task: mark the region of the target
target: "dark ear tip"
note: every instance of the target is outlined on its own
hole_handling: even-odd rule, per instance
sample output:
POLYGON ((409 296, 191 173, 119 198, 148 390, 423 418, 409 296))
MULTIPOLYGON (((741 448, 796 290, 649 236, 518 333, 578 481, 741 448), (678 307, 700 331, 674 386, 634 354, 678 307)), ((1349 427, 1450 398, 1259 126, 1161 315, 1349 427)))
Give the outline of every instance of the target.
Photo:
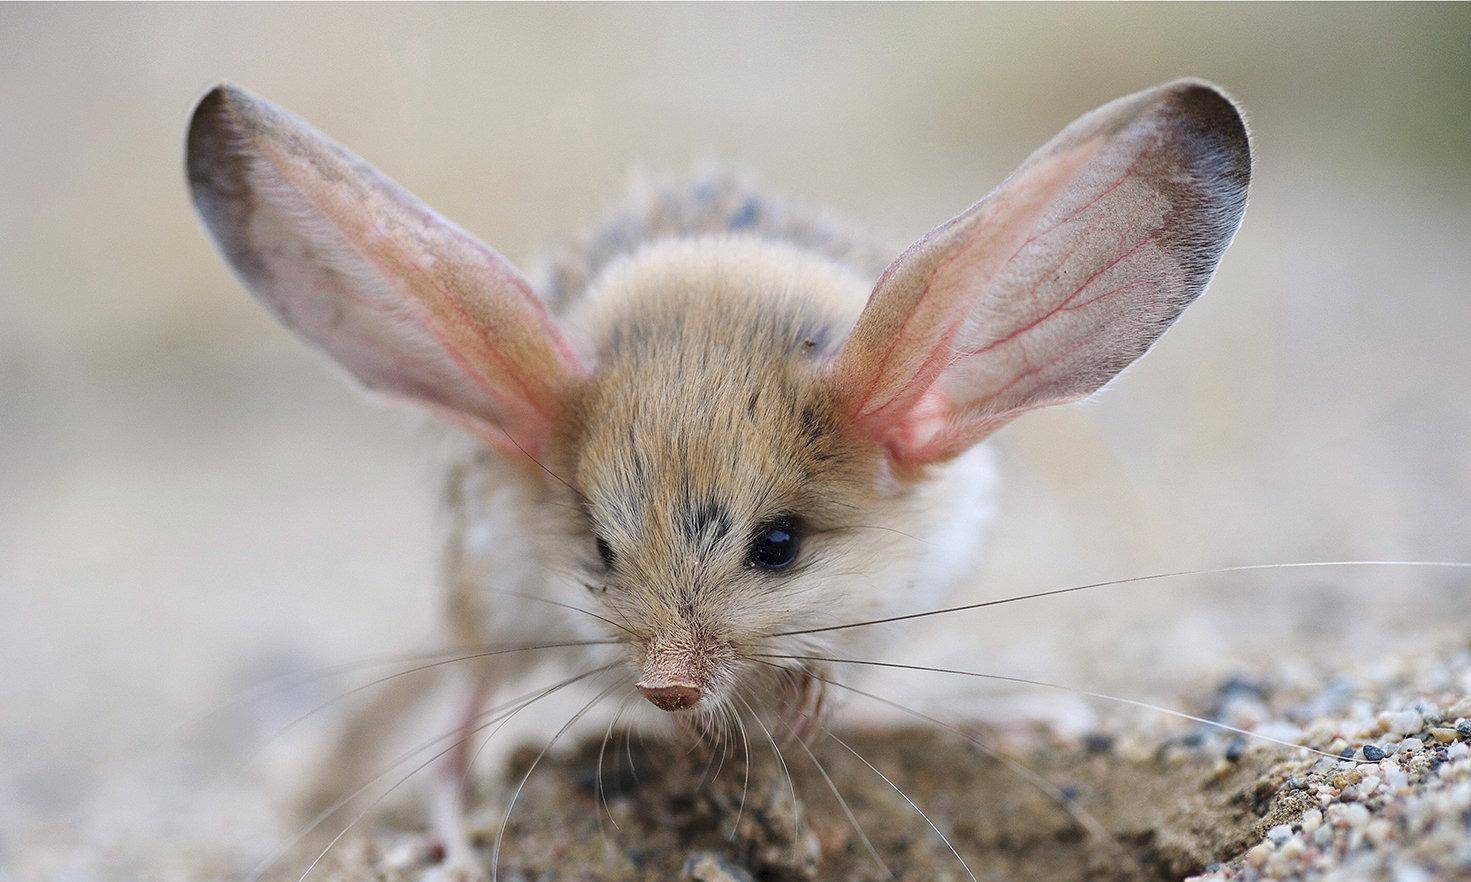
POLYGON ((1238 105, 1219 87, 1206 81, 1195 79, 1182 79, 1160 87, 1172 110, 1187 129, 1192 141, 1204 149, 1212 161, 1226 166, 1222 170, 1244 188, 1250 181, 1252 158, 1250 137, 1245 119, 1238 105))
POLYGON ((186 136, 186 160, 191 180, 197 184, 212 172, 212 167, 239 150, 242 139, 260 126, 265 115, 262 101, 246 90, 225 80, 210 86, 196 102, 190 116, 186 136))

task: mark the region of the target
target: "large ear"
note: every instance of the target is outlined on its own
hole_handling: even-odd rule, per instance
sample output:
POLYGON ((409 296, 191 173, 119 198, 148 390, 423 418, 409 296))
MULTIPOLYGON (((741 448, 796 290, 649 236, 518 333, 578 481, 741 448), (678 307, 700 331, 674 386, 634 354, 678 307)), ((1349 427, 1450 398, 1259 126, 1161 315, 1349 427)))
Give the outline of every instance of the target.
POLYGON ((286 111, 239 88, 222 84, 203 96, 192 116, 187 139, 187 171, 195 205, 226 258, 254 293, 291 329, 328 353, 370 389, 416 401, 500 447, 536 454, 557 421, 560 398, 582 372, 578 359, 520 273, 506 259, 442 217, 372 167, 286 111))
POLYGON ((1098 389, 1145 352, 1207 284, 1242 219, 1250 173, 1250 149, 1244 122, 1233 103, 1208 83, 1180 81, 1114 101, 1075 121, 1030 157, 995 192, 911 246, 887 268, 832 369, 840 400, 853 423, 883 443, 897 461, 920 464, 952 457, 1025 410, 1079 398, 1098 389))

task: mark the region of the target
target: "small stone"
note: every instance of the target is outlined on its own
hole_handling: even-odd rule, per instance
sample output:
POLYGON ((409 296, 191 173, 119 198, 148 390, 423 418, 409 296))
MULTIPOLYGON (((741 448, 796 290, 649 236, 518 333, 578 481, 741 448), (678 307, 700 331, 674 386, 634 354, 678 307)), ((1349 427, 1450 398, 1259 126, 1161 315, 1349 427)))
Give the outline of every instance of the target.
POLYGON ((1273 846, 1268 842, 1262 842, 1246 852, 1245 858, 1246 862, 1251 865, 1257 867, 1261 867, 1265 865, 1273 853, 1273 846))
POLYGON ((1275 845, 1280 845, 1292 837, 1292 828, 1285 824, 1279 824, 1269 829, 1266 834, 1268 839, 1275 845))
POLYGON ((1423 724, 1423 718, 1419 712, 1412 710, 1404 710, 1390 715, 1387 728, 1392 732, 1406 735, 1419 732, 1423 724))
POLYGON ((1381 845, 1389 840, 1393 832, 1393 826, 1391 822, 1381 818, 1371 822, 1366 826, 1365 834, 1369 841, 1376 845, 1381 845))
POLYGON ((1457 736, 1456 730, 1448 728, 1437 727, 1429 730, 1431 735, 1435 741, 1444 744, 1448 744, 1456 740, 1457 736))
POLYGON ((1377 775, 1371 775, 1364 778, 1358 785, 1358 789, 1361 796, 1366 796, 1372 793, 1379 787, 1381 780, 1377 775))
POLYGON ((1281 844, 1278 851, 1279 854, 1290 860, 1298 860, 1306 851, 1307 847, 1304 841, 1300 837, 1293 836, 1281 844))
POLYGON ((1292 874, 1293 866, 1293 861, 1280 851, 1272 855, 1263 871, 1265 876, 1272 879, 1280 879, 1285 878, 1292 874))
POLYGON ((1455 727, 1456 731, 1461 738, 1471 740, 1471 720, 1463 719, 1458 721, 1455 727))
POLYGON ((1356 803, 1346 806, 1343 816, 1348 825, 1352 830, 1363 827, 1370 821, 1370 813, 1368 809, 1361 804, 1356 803))
POLYGON ((1396 863, 1391 876, 1392 882, 1432 882, 1432 878, 1428 872, 1416 866, 1405 863, 1396 863))
POLYGON ((1452 760, 1456 760, 1465 757, 1471 752, 1471 748, 1465 742, 1458 742, 1451 745, 1447 748, 1447 756, 1452 760))
POLYGON ((1114 737, 1106 733, 1096 732, 1091 732, 1084 736, 1084 743, 1086 751, 1093 754, 1104 754, 1109 753, 1113 750, 1115 742, 1114 737))
POLYGON ((1400 744, 1399 752, 1405 754, 1413 754, 1417 753, 1423 749, 1424 743, 1418 738, 1406 738, 1400 744))
POLYGON ((691 882, 754 882, 753 877, 747 870, 712 852, 697 852, 689 856, 682 867, 683 878, 691 882))
POLYGON ((1377 762, 1381 760, 1386 756, 1386 752, 1382 749, 1374 745, 1366 745, 1361 749, 1365 759, 1371 762, 1377 762))
POLYGON ((1316 845, 1321 846, 1325 846, 1329 844, 1333 841, 1334 835, 1333 828, 1329 826, 1325 825, 1318 828, 1313 835, 1313 840, 1316 845))
POLYGON ((1304 813, 1301 820, 1301 828, 1304 834, 1310 834, 1316 830, 1321 826, 1323 818, 1322 811, 1316 808, 1312 808, 1304 813))

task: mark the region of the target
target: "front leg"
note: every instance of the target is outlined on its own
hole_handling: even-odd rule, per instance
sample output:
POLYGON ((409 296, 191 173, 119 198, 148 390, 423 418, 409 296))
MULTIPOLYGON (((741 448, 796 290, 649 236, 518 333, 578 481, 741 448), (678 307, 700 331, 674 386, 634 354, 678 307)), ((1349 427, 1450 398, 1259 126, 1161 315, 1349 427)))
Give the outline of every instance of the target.
POLYGON ((490 691, 490 685, 486 679, 472 675, 461 690, 464 696, 456 742, 438 765, 431 805, 431 822, 443 848, 443 860, 427 877, 438 882, 480 882, 490 877, 475 847, 467 825, 467 811, 471 787, 469 779, 470 766, 475 754, 476 736, 481 725, 480 718, 490 691))

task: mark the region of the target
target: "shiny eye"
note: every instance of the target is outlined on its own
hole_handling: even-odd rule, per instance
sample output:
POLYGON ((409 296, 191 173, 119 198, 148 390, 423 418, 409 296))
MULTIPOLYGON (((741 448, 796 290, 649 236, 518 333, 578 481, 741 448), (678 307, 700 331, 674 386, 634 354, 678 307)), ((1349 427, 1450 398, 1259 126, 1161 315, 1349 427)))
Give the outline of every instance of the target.
POLYGON ((797 533, 798 525, 794 518, 779 518, 762 525, 757 531, 749 549, 748 558, 750 564, 762 569, 773 570, 783 569, 791 565, 797 557, 800 541, 797 533))
POLYGON ((596 536, 595 539, 598 553, 605 567, 610 570, 613 568, 616 560, 614 552, 605 540, 600 536, 596 536))

